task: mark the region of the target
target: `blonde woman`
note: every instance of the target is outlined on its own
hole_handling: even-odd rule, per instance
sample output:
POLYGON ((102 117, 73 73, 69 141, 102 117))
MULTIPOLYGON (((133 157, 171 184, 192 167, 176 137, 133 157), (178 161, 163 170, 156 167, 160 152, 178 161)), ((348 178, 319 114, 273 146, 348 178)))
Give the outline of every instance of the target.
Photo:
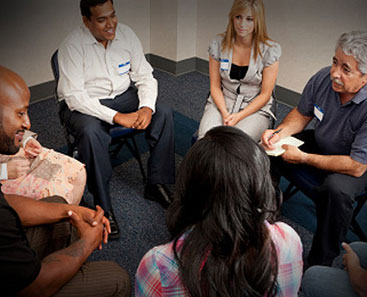
POLYGON ((264 130, 268 129, 272 116, 271 108, 273 99, 272 94, 277 76, 281 51, 280 45, 269 38, 266 29, 263 4, 261 0, 235 0, 229 14, 229 21, 226 32, 216 36, 209 48, 210 93, 199 128, 199 138, 203 137, 207 131, 213 127, 221 125, 234 126, 249 134, 255 141, 259 141, 264 130))

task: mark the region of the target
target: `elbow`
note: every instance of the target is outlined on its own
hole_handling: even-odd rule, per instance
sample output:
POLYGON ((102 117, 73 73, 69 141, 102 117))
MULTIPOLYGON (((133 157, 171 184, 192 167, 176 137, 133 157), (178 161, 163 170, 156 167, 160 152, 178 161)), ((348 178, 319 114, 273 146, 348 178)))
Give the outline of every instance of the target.
POLYGON ((358 166, 355 168, 354 169, 351 175, 354 177, 358 178, 365 174, 366 170, 366 166, 358 166))

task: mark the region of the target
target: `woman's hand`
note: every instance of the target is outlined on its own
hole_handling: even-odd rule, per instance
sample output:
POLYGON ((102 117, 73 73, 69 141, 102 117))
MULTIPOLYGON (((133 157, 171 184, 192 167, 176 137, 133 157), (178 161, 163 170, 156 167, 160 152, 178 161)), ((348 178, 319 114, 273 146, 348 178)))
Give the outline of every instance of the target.
POLYGON ((224 120, 224 125, 227 126, 235 126, 238 122, 242 120, 242 117, 240 113, 232 113, 234 114, 229 114, 224 120))

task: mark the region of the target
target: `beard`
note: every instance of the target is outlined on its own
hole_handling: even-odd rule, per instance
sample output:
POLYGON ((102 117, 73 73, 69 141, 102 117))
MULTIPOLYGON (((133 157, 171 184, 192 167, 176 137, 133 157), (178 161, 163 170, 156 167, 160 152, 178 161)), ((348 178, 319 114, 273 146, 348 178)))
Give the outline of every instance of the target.
POLYGON ((16 154, 19 150, 19 146, 16 146, 14 140, 5 133, 2 123, 0 123, 0 153, 2 154, 11 155, 16 154))

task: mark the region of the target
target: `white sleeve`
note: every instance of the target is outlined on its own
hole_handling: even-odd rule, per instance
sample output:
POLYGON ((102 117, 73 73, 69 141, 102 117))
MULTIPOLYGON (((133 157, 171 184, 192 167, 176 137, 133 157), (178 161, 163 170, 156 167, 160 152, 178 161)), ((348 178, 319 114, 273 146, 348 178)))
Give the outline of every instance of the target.
POLYGON ((152 76, 153 69, 150 64, 146 61, 142 46, 140 41, 134 32, 130 29, 129 35, 130 39, 131 51, 131 67, 130 78, 135 84, 138 89, 139 104, 139 108, 144 107, 148 107, 155 112, 155 106, 157 97, 158 89, 158 85, 156 79, 152 76))
POLYGON ((7 167, 7 163, 2 163, 1 165, 0 176, 0 180, 7 180, 8 178, 7 167))
POLYGON ((96 117, 113 125, 113 117, 118 113, 114 110, 101 104, 98 100, 90 98, 84 85, 83 58, 83 50, 74 45, 65 44, 59 48, 58 57, 60 77, 58 84, 58 95, 60 99, 64 99, 71 111, 75 110, 88 115, 96 117))

